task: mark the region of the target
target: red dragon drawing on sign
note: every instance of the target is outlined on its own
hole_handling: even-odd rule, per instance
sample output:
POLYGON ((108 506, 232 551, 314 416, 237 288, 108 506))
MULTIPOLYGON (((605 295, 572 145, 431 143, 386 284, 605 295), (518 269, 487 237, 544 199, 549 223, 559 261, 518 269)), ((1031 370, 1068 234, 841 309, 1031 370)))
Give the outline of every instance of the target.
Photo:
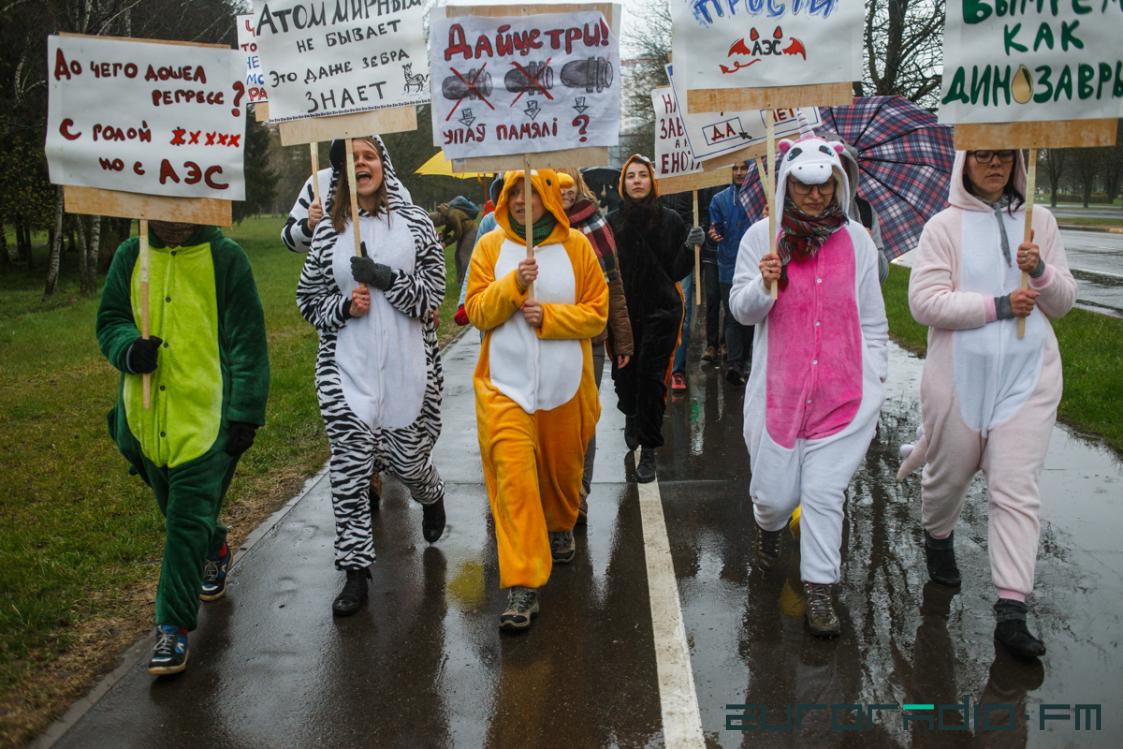
POLYGON ((754 26, 750 31, 749 36, 736 41, 729 47, 727 58, 742 57, 753 58, 746 61, 739 59, 731 59, 732 65, 721 64, 720 68, 723 74, 731 74, 752 66, 766 57, 782 55, 800 55, 805 61, 807 57, 806 47, 799 38, 789 37, 787 46, 782 46, 784 37, 782 27, 777 26, 772 33, 772 38, 763 38, 754 26))

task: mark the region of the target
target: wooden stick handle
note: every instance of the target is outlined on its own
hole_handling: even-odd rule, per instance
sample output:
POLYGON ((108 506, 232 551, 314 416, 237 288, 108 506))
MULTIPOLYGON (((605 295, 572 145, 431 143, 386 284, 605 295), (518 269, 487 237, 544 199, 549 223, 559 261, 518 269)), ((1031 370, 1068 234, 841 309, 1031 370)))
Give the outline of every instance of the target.
MULTIPOLYGON (((141 339, 148 339, 150 326, 150 311, 149 258, 148 219, 140 219, 139 223, 140 305, 141 339)), ((142 381, 143 409, 151 409, 151 373, 143 373, 142 381)))
MULTIPOLYGON (((1030 242, 1033 236, 1032 225, 1032 216, 1034 205, 1034 198, 1036 179, 1037 148, 1030 148, 1028 157, 1025 212, 1024 235, 1023 242, 1030 242)), ((1025 335, 1026 318, 1020 316, 1017 323, 1017 339, 1023 339, 1025 335)), ((1029 275, 1023 271, 1020 277, 1020 287, 1023 291, 1028 288, 1029 275)))
MULTIPOLYGON (((771 175, 762 176, 766 186, 765 191, 767 203, 769 207, 768 227, 769 253, 775 252, 776 244, 776 224, 775 185, 771 183, 771 175)), ((769 166, 773 173, 777 173, 776 164, 776 145, 774 115, 772 109, 766 109, 767 154, 769 166)), ((773 300, 778 299, 778 281, 773 281, 770 286, 770 294, 773 300)))
POLYGON ((361 235, 359 223, 359 213, 357 197, 357 190, 352 139, 346 137, 345 142, 347 176, 348 182, 354 246, 355 256, 361 256, 361 235))
POLYGON ((318 152, 318 143, 314 142, 309 144, 310 148, 311 171, 312 177, 312 188, 315 202, 320 200, 320 192, 318 178, 319 167, 318 152))
MULTIPOLYGON (((702 305, 701 264, 701 245, 697 243, 694 247, 695 260, 694 269, 694 301, 695 305, 702 305)), ((694 226, 700 226, 700 222, 698 190, 693 190, 692 195, 694 226)))
MULTIPOLYGON (((526 255, 528 259, 534 259, 533 222, 531 207, 533 190, 531 180, 532 169, 529 154, 524 154, 524 175, 523 184, 524 212, 523 219, 525 223, 525 233, 526 255)), ((534 283, 528 287, 528 297, 532 298, 534 294, 534 283)))

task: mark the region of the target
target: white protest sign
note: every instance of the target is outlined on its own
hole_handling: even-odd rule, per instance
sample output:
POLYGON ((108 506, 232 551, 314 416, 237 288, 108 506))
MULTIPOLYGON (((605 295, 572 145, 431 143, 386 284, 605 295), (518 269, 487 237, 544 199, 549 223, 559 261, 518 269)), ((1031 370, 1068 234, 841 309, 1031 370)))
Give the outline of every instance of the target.
POLYGON ((1123 5, 1117 0, 1109 2, 1023 3, 988 0, 966 0, 947 5, 944 42, 944 63, 939 121, 943 123, 984 123, 1117 118, 1123 115, 1123 5))
POLYGON ((449 159, 532 153, 617 144, 620 128, 619 43, 601 12, 591 10, 523 16, 433 18, 431 31, 432 109, 434 142, 449 159))
POLYGON ((244 58, 237 50, 142 42, 106 37, 52 36, 48 37, 48 73, 49 95, 46 149, 51 183, 164 196, 241 200, 244 196, 243 145, 247 99, 243 80, 244 58))
POLYGON ((682 90, 809 85, 861 80, 862 37, 865 8, 864 0, 744 0, 740 2, 725 0, 672 0, 673 58, 682 80, 682 90))
POLYGON ((421 0, 254 0, 254 33, 263 65, 270 106, 270 122, 369 111, 377 109, 424 103, 428 101, 428 65, 424 34, 427 5, 421 0))
POLYGON ((265 75, 257 49, 253 28, 253 14, 236 15, 236 23, 239 48, 245 56, 245 78, 246 92, 250 103, 268 102, 268 98, 265 86, 265 75))
MULTIPOLYGON (((750 110, 730 112, 686 113, 680 108, 679 113, 682 118, 691 151, 697 161, 709 161, 739 150, 754 146, 767 144, 766 110, 750 110)), ((776 137, 798 136, 803 128, 817 128, 822 123, 818 108, 813 107, 773 109, 776 137)), ((666 68, 676 100, 681 103, 686 100, 680 77, 678 64, 666 68)))
POLYGON ((668 86, 654 89, 651 94, 653 107, 655 114, 655 160, 656 176, 661 179, 669 177, 700 172, 702 167, 694 158, 672 89, 668 86))

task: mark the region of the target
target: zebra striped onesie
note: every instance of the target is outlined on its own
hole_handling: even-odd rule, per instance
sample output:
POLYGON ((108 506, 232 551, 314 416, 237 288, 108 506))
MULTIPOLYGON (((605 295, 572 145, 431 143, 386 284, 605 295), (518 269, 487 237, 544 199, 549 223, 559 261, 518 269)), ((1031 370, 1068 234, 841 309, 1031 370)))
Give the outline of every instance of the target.
MULTIPOLYGON (((281 240, 290 251, 303 253, 309 250, 312 240, 313 230, 309 228, 307 220, 310 207, 314 200, 314 192, 312 188, 312 178, 309 176, 302 187, 286 221, 281 230, 281 240)), ((332 168, 318 170, 316 175, 322 200, 326 200, 326 196, 331 183, 332 168)))
MULTIPOLYGON (((360 234, 371 258, 395 270, 393 283, 385 292, 372 288, 369 314, 350 318, 348 303, 356 283, 351 276, 350 259, 355 253, 351 224, 338 234, 327 216, 317 225, 297 289, 297 303, 303 316, 317 329, 320 338, 315 374, 318 399, 331 449, 329 467, 336 527, 335 562, 337 569, 366 568, 375 558, 367 493, 372 472, 387 470, 395 475, 408 487, 414 500, 426 505, 443 498, 444 485, 430 457, 440 431, 443 376, 432 312, 444 298, 445 264, 443 251, 426 211, 412 204, 410 194, 397 178, 382 140, 374 137, 382 160, 389 208, 376 217, 360 209, 360 234)), ((334 170, 325 199, 325 213, 330 210, 343 169, 334 170)))

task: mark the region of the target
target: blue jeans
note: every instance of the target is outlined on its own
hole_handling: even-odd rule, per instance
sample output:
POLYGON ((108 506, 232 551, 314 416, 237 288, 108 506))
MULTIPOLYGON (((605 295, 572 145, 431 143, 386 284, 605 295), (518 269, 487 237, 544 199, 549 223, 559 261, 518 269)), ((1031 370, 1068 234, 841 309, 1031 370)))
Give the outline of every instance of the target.
POLYGON ((689 344, 694 305, 694 275, 693 271, 680 281, 684 298, 685 312, 681 335, 681 342, 675 352, 673 361, 672 372, 685 373, 686 367, 686 354, 689 344))

